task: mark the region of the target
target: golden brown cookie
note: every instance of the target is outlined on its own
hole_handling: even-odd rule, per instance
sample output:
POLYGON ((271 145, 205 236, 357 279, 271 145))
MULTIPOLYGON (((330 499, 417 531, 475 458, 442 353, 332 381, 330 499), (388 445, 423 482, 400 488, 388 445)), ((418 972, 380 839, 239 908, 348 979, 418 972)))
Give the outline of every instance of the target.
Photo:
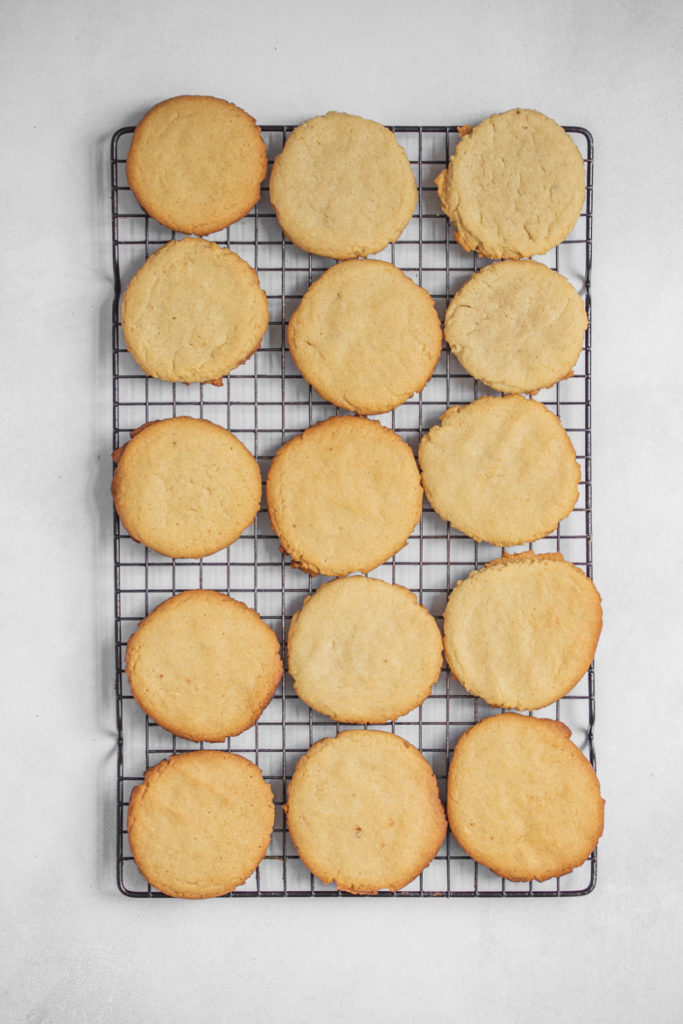
POLYGON ((274 456, 266 481, 267 506, 271 522, 285 552, 290 554, 294 566, 314 575, 342 576, 354 572, 368 572, 388 559, 404 545, 420 518, 423 495, 416 463, 411 447, 395 433, 374 420, 346 415, 331 418, 313 425, 284 444, 274 456))
POLYGON ((604 803, 593 767, 570 739, 571 732, 562 722, 508 713, 489 717, 467 730, 458 741, 449 769, 447 803, 448 821, 455 838, 468 855, 500 876, 515 881, 542 881, 566 874, 585 862, 596 846, 603 830, 604 803))
POLYGON ((289 833, 305 866, 326 884, 334 883, 339 889, 358 894, 400 889, 407 885, 434 859, 445 837, 447 825, 433 770, 416 747, 392 733, 368 730, 345 730, 337 736, 316 742, 299 760, 288 788, 286 810, 289 833))
POLYGON ((442 638, 435 620, 409 589, 380 580, 354 575, 323 584, 293 616, 288 635, 288 663, 298 697, 316 710, 340 722, 363 724, 392 721, 414 709, 426 699, 439 676, 442 666, 442 638))
POLYGON ((444 614, 444 639, 446 658, 452 672, 467 690, 493 706, 529 710, 545 707, 568 693, 586 673, 593 659, 602 626, 601 598, 593 583, 584 572, 557 553, 539 554, 525 552, 493 561, 458 582, 449 597, 444 614))
POLYGON ((218 750, 201 750, 173 755, 146 771, 144 782, 132 790, 128 812, 128 834, 131 851, 139 869, 151 886, 170 896, 195 899, 219 896, 233 891, 248 879, 265 855, 274 825, 273 793, 257 766, 240 755, 218 750))
POLYGON ((283 150, 274 160, 270 178, 270 198, 283 232, 297 246, 314 254, 335 259, 344 259, 376 253, 398 238, 408 223, 416 207, 417 187, 407 156, 391 130, 376 122, 358 116, 333 111, 300 124, 286 140, 283 150))
POLYGON ((425 493, 434 510, 458 530, 475 539, 503 547, 529 542, 548 535, 573 508, 578 498, 580 470, 572 444, 558 417, 539 402, 516 395, 501 397, 484 397, 462 406, 451 407, 420 441, 418 455, 425 493))
POLYGON ((208 240, 188 237, 178 241, 171 241, 154 252, 134 275, 124 295, 121 308, 122 327, 128 351, 148 376, 174 382, 221 382, 221 378, 248 359, 258 348, 268 325, 268 302, 255 270, 233 251, 208 240))
POLYGON ((584 304, 576 290, 566 278, 542 264, 531 260, 505 260, 485 267, 473 275, 456 294, 448 306, 444 327, 446 341, 467 372, 497 391, 508 393, 533 393, 571 375, 582 349, 587 322, 584 304))
POLYGON ((126 670, 133 695, 145 712, 161 726, 176 735, 196 741, 220 742, 251 727, 270 701, 282 676, 279 641, 274 632, 254 610, 224 594, 209 590, 194 590, 175 595, 161 604, 146 617, 128 641, 126 653, 126 670))
POLYGON ((235 540, 254 519, 260 506, 262 485, 259 467, 253 455, 231 432, 207 420, 183 416, 148 423, 135 432, 130 441, 113 454, 117 463, 112 482, 112 494, 118 516, 131 537, 163 555, 175 558, 200 558, 225 548, 235 540))
POLYGON ((436 183, 443 211, 454 224, 456 241, 467 251, 473 250, 491 259, 515 259, 544 253, 565 239, 576 223, 584 203, 585 179, 583 160, 576 146, 562 127, 545 115, 534 110, 514 109, 487 118, 473 128, 461 129, 461 137, 447 167, 437 176, 436 183))
POLYGON ((150 109, 136 127, 127 160, 128 183, 143 209, 160 223, 174 230, 188 234, 205 235, 221 230, 245 215, 257 203, 267 168, 266 148, 258 126, 252 117, 234 104, 222 99, 207 96, 183 95, 165 100, 150 109))
POLYGON ((442 349, 442 328, 434 303, 428 293, 394 265, 380 260, 358 259, 343 261, 329 268, 309 288, 291 317, 288 329, 288 341, 291 354, 303 377, 328 401, 342 408, 363 414, 383 413, 394 408, 422 389, 433 373, 442 349))

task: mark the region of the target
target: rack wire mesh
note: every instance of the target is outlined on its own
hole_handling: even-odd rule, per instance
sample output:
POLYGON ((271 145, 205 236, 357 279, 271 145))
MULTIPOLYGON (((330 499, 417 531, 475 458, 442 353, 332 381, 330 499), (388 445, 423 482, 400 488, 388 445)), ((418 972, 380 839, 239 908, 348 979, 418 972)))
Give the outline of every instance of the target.
MULTIPOLYGON (((126 824, 129 795, 148 767, 174 753, 201 747, 233 750, 255 761, 275 792, 276 826, 266 856, 251 878, 227 898, 243 896, 347 896, 312 876, 300 861, 288 835, 282 808, 289 779, 298 758, 316 741, 345 728, 305 706, 295 694, 287 672, 275 696, 254 727, 222 744, 195 743, 175 737, 147 718, 132 697, 125 672, 125 646, 141 619, 173 594, 198 587, 223 591, 254 608, 285 644, 289 621, 306 596, 323 583, 290 566, 262 506, 253 525, 226 550, 200 560, 164 558, 131 539, 114 514, 116 703, 118 740, 117 878, 120 891, 130 897, 163 897, 139 874, 128 847, 126 824)), ((256 456, 264 476, 279 445, 310 425, 337 412, 302 379, 289 355, 286 340, 287 321, 307 287, 333 262, 304 253, 283 237, 264 186, 259 204, 247 216, 210 239, 235 251, 255 268, 269 300, 270 323, 260 349, 219 386, 174 384, 147 378, 126 351, 120 324, 120 299, 133 273, 153 251, 177 236, 142 212, 126 182, 125 165, 133 127, 117 130, 111 141, 113 281, 113 449, 125 444, 132 430, 151 420, 176 415, 203 417, 230 429, 256 456)), ((584 157, 587 202, 571 235, 541 260, 570 279, 585 300, 589 321, 584 347, 573 376, 535 396, 558 415, 572 439, 582 471, 579 501, 570 515, 544 540, 512 550, 558 551, 592 577, 591 494, 591 289, 593 170, 593 140, 586 128, 566 127, 584 157)), ((488 261, 462 250, 452 238, 452 229, 441 210, 433 180, 448 161, 458 138, 457 127, 392 127, 408 155, 418 183, 417 211, 399 240, 375 257, 392 261, 432 295, 441 318, 455 291, 488 261)), ((423 516, 404 549, 369 575, 407 586, 441 623, 446 600, 456 581, 501 554, 501 550, 463 536, 438 517, 425 501, 423 516)), ((544 882, 510 883, 469 859, 450 833, 437 856, 415 881, 397 893, 378 893, 391 897, 572 896, 589 893, 596 884, 597 852, 571 874, 544 882)), ((424 705, 385 727, 417 745, 434 769, 444 801, 448 764, 455 744, 464 730, 495 710, 467 693, 445 668, 424 705)), ((493 392, 467 375, 445 345, 436 370, 425 388, 391 413, 373 417, 394 430, 416 450, 419 437, 437 421, 445 408, 493 392)), ((593 666, 568 696, 537 714, 562 720, 571 728, 574 740, 594 764, 595 679, 593 666)), ((281 149, 293 126, 262 127, 270 163, 281 149)))

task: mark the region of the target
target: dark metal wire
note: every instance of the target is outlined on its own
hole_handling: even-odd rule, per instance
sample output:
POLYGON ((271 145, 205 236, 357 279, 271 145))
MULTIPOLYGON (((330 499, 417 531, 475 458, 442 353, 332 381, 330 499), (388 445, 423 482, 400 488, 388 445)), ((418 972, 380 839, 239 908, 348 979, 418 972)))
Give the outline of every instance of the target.
MULTIPOLYGON (((129 795, 149 766, 178 751, 212 746, 240 752, 257 762, 275 793, 276 819, 272 842, 260 868, 232 896, 348 896, 320 883, 303 867, 287 834, 282 807, 295 762, 314 741, 345 728, 306 707, 295 695, 289 674, 253 729, 221 745, 192 743, 171 735, 145 716, 132 697, 125 672, 125 644, 141 619, 173 593, 202 587, 224 591, 253 607, 285 643, 292 614, 319 583, 288 564, 263 507, 254 524, 228 549, 203 560, 164 559, 129 538, 114 513, 115 653, 117 738, 117 878, 120 891, 129 897, 164 897, 138 873, 128 845, 126 823, 129 795)), ((257 457, 264 476, 278 446, 310 424, 340 411, 325 402, 302 380, 287 351, 286 333, 289 316, 308 286, 331 262, 301 252, 282 236, 264 186, 258 207, 230 228, 211 238, 241 254, 257 271, 270 304, 270 326, 259 351, 218 388, 213 385, 176 385, 146 378, 126 352, 120 324, 120 300, 131 275, 153 251, 177 235, 143 214, 126 183, 125 164, 133 127, 117 130, 111 141, 113 295, 113 448, 124 445, 133 429, 152 419, 182 414, 212 419, 234 432, 257 457)), ((581 495, 575 509, 547 539, 525 547, 538 551, 560 551, 592 577, 591 366, 591 291, 593 188, 593 138, 584 128, 566 127, 584 156, 587 200, 576 229, 547 258, 548 264, 568 277, 584 297, 589 318, 584 350, 573 377, 536 396, 560 417, 572 439, 582 470, 581 495)), ((456 290, 487 261, 460 249, 440 208, 433 179, 447 162, 458 137, 455 126, 392 126, 412 162, 420 197, 415 215, 401 237, 382 253, 431 293, 441 317, 456 290)), ((441 623, 446 600, 454 583, 502 552, 464 537, 437 517, 425 502, 423 516, 405 548, 371 575, 407 586, 441 623)), ((543 883, 512 883, 499 878, 467 858, 450 833, 435 860, 416 881, 397 893, 379 892, 381 897, 548 897, 584 895, 596 886, 598 853, 569 875, 543 883)), ((461 733, 492 710, 467 692, 444 670, 430 697, 414 712, 385 727, 416 744, 433 767, 444 799, 449 759, 461 733)), ((449 405, 467 402, 491 391, 465 373, 445 345, 441 360, 425 389, 394 412, 378 417, 413 446, 449 405)), ((578 744, 594 764, 595 681, 593 665, 582 682, 567 696, 539 714, 567 722, 578 744)), ((270 162, 280 150, 293 126, 263 126, 270 162)))

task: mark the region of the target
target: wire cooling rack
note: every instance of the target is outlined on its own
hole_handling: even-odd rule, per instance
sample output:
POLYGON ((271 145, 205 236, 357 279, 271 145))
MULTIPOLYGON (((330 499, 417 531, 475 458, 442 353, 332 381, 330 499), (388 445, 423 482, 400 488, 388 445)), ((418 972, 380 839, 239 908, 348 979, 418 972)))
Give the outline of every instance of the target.
MULTIPOLYGON (((272 788, 276 804, 275 830, 265 858, 249 880, 227 898, 242 896, 346 896, 312 876, 300 861, 287 832, 282 806, 296 760, 315 742, 344 728, 304 705, 295 694, 288 674, 254 727, 222 744, 199 744, 177 738, 146 717, 131 695, 124 667, 126 642, 143 617, 173 594, 198 587, 223 591, 253 607, 284 643, 292 615, 325 578, 310 578, 283 556, 263 505, 254 523, 228 549, 201 560, 167 559, 134 542, 114 515, 116 693, 118 738, 117 865, 119 890, 129 897, 162 897, 140 875, 129 851, 126 824, 129 797, 147 768, 174 753, 202 747, 234 750, 257 763, 272 788)), ((305 253, 284 239, 264 188, 257 208, 227 230, 209 237, 219 244, 228 245, 256 269, 269 301, 270 324, 259 351, 229 375, 222 386, 173 384, 145 377, 126 351, 120 324, 120 298, 134 272, 153 251, 177 235, 143 214, 126 182, 125 164, 133 127, 117 130, 111 144, 113 265, 113 448, 121 446, 144 422, 176 415, 203 417, 228 428, 257 456, 264 478, 276 450, 299 431, 337 412, 302 379, 288 353, 286 334, 288 319, 306 289, 332 262, 305 253)), ((541 260, 570 279, 585 300, 590 323, 574 376, 535 396, 559 416, 572 440, 582 469, 579 500, 573 512, 544 540, 512 550, 558 551, 592 576, 590 375, 593 142, 589 131, 572 126, 565 129, 582 153, 586 171, 586 204, 571 236, 541 260)), ((439 204, 434 179, 447 163, 459 136, 455 127, 398 127, 393 128, 411 163, 418 184, 419 206, 400 239, 375 257, 393 262, 430 293, 443 320, 448 302, 465 280, 488 262, 459 248, 439 204)), ((439 518, 425 502, 422 518, 403 550, 369 575, 409 587, 441 624, 447 598, 456 581, 500 555, 502 550, 464 537, 439 518)), ((503 880, 471 860, 449 834, 436 858, 411 885, 390 896, 568 896, 589 893, 596 883, 597 853, 569 875, 542 883, 515 883, 503 880)), ((416 745, 433 767, 445 802, 448 763, 461 732, 494 710, 468 693, 444 669, 433 691, 421 707, 386 727, 416 745)), ((423 391, 380 419, 417 450, 418 440, 451 404, 467 403, 491 391, 465 373, 445 344, 437 369, 423 391)), ((594 673, 592 667, 574 691, 537 715, 557 718, 571 727, 573 739, 593 763, 594 673)), ((291 126, 262 127, 270 162, 281 150, 291 126)))

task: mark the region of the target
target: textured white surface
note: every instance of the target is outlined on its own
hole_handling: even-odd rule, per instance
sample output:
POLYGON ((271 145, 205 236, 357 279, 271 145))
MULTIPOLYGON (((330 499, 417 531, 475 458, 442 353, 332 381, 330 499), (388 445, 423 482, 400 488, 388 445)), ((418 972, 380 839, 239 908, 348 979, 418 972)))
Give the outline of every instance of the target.
POLYGON ((683 81, 677 65, 683 36, 683 9, 677 4, 579 0, 574 3, 357 2, 160 3, 50 5, 29 0, 5 7, 0 45, 3 156, 0 165, 3 481, 0 493, 2 589, 4 770, 2 1019, 13 1022, 216 1021, 505 1021, 673 1021, 680 1018, 683 918, 681 782, 681 554, 676 544, 681 510, 680 250, 683 81), (585 125, 595 137, 593 316, 594 563, 606 615, 597 660, 597 755, 607 812, 595 893, 568 900, 242 900, 196 903, 127 900, 116 891, 114 867, 115 748, 113 694, 110 466, 110 301, 108 142, 115 128, 135 121, 154 102, 184 91, 229 97, 265 123, 291 123, 336 107, 389 123, 440 124, 519 106, 537 107, 564 124, 585 125))

